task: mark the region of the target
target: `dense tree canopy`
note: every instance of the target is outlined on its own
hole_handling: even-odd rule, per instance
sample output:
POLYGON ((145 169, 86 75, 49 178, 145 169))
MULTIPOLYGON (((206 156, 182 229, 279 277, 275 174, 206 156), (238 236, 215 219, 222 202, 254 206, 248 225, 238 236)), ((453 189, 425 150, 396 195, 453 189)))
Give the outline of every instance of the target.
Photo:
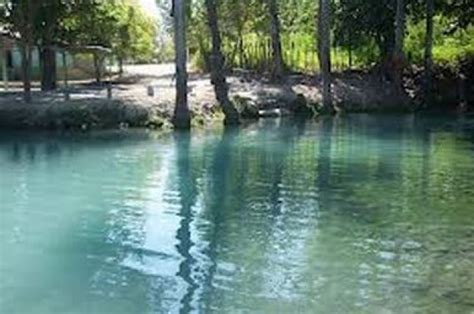
MULTIPOLYGON (((100 46, 111 49, 113 54, 120 60, 129 59, 136 61, 148 61, 152 59, 154 52, 154 42, 156 34, 156 26, 154 20, 145 13, 134 0, 107 0, 101 1, 89 0, 75 1, 53 0, 2 0, 1 5, 1 23, 3 28, 11 32, 12 36, 17 37, 22 45, 23 57, 23 78, 25 82, 26 100, 30 100, 29 91, 31 48, 37 45, 40 49, 43 69, 42 86, 46 89, 53 89, 55 85, 55 49, 65 47, 69 49, 79 49, 85 46, 100 46)), ((100 59, 96 66, 100 66, 100 59)))
MULTIPOLYGON (((331 12, 333 17, 331 23, 332 51, 335 69, 349 68, 349 62, 358 67, 365 67, 383 62, 394 48, 395 40, 395 30, 396 0, 339 0, 331 2, 331 12)), ((267 0, 247 0, 243 1, 219 0, 219 15, 224 54, 228 65, 258 69, 270 69, 271 55, 271 17, 268 13, 268 5, 272 2, 267 0)), ((316 16, 318 1, 312 0, 278 0, 279 15, 284 63, 293 70, 313 71, 318 69, 317 54, 317 29, 316 16)), ((474 53, 473 5, 470 0, 434 0, 434 59, 439 62, 449 60, 453 63, 458 59, 474 53)), ((425 0, 406 0, 403 5, 406 12, 405 52, 408 60, 423 65, 423 55, 426 11, 425 0)), ((190 50, 197 65, 208 69, 208 55, 210 51, 210 35, 207 27, 203 0, 189 0, 191 26, 188 30, 190 50)))

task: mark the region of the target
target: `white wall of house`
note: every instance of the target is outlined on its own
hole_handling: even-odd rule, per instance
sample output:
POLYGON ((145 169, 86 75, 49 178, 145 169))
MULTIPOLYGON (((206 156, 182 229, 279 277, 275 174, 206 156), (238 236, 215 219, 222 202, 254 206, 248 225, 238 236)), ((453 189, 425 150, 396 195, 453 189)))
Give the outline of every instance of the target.
MULTIPOLYGON (((21 69, 21 64, 22 60, 21 51, 18 47, 14 47, 13 49, 9 50, 11 54, 11 70, 16 73, 16 72, 20 73, 21 69)), ((35 47, 32 51, 32 69, 33 73, 40 72, 40 66, 39 49, 35 47)), ((63 66, 62 52, 56 52, 56 62, 58 70, 62 70, 63 66)), ((66 53, 66 62, 68 67, 74 67, 74 62, 73 57, 68 53, 66 53)))
MULTIPOLYGON (((22 58, 21 50, 15 40, 0 33, 0 52, 5 52, 0 54, 6 59, 0 60, 0 72, 5 80, 6 77, 9 81, 19 81, 22 77, 22 72, 21 68, 22 58), (3 64, 7 65, 7 71, 3 73, 3 64)), ((93 63, 92 52, 84 51, 75 53, 66 52, 66 61, 68 72, 69 79, 90 79, 94 78, 94 67, 93 63)), ((40 57, 39 49, 36 47, 32 49, 32 79, 37 80, 41 79, 40 57)), ((62 51, 56 51, 56 60, 58 80, 61 80, 64 76, 63 54, 62 51)))
MULTIPOLYGON (((22 72, 21 68, 22 58, 21 50, 16 44, 10 49, 6 49, 4 55, 7 60, 8 74, 9 80, 17 80, 21 79, 21 74, 22 72)), ((32 49, 32 73, 33 79, 39 79, 41 71, 40 64, 39 49, 36 47, 32 49)), ((63 59, 62 52, 57 51, 56 56, 57 71, 63 71, 63 59)), ((70 53, 66 53, 66 61, 68 68, 74 68, 74 57, 70 53)), ((2 64, 0 61, 0 71, 2 68, 2 64)))
MULTIPOLYGON (((11 50, 12 58, 12 67, 20 69, 21 67, 21 50, 15 47, 11 50)), ((32 51, 32 68, 35 69, 40 67, 39 50, 40 49, 34 48, 32 51)), ((58 69, 62 69, 63 65, 62 53, 58 52, 56 54, 56 61, 58 69)), ((74 65, 74 61, 72 56, 68 53, 66 53, 66 60, 68 67, 72 67, 74 65)))

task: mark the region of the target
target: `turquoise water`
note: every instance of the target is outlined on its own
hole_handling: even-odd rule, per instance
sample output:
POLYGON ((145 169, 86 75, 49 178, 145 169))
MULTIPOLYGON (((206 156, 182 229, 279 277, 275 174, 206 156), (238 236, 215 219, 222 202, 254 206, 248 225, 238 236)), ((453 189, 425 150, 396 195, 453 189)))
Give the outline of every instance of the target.
POLYGON ((426 118, 358 115, 302 124, 288 120, 269 120, 229 132, 213 131, 157 136, 139 132, 105 133, 74 135, 7 133, 0 134, 0 313, 175 313, 179 312, 256 313, 473 313, 474 306, 474 121, 467 118, 426 118))

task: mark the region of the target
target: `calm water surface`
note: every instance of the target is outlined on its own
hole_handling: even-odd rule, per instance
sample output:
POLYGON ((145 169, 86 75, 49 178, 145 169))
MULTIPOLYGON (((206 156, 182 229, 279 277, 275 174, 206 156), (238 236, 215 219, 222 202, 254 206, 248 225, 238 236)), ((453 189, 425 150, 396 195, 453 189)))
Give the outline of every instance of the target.
POLYGON ((474 313, 474 120, 467 118, 374 117, 361 115, 301 124, 285 120, 270 120, 232 132, 208 132, 155 137, 142 133, 71 135, 37 135, 17 133, 0 135, 0 313, 181 313, 194 312, 241 313, 474 313))

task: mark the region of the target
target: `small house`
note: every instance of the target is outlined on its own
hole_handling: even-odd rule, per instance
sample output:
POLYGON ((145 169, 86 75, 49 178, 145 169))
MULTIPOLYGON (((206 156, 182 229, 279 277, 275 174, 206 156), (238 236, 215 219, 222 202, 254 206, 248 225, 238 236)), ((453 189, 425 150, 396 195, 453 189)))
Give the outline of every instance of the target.
MULTIPOLYGON (((0 67, 3 80, 12 81, 18 81, 22 79, 22 56, 19 42, 8 33, 0 31, 0 67)), ((93 77, 94 70, 91 56, 83 53, 72 53, 66 50, 65 55, 66 64, 68 71, 68 76, 72 79, 85 79, 93 77)), ((32 58, 31 62, 32 72, 32 80, 40 80, 41 76, 41 68, 38 48, 34 47, 32 50, 32 58)), ((65 65, 64 67, 63 49, 56 51, 56 65, 58 78, 60 78, 64 75, 65 65)))

